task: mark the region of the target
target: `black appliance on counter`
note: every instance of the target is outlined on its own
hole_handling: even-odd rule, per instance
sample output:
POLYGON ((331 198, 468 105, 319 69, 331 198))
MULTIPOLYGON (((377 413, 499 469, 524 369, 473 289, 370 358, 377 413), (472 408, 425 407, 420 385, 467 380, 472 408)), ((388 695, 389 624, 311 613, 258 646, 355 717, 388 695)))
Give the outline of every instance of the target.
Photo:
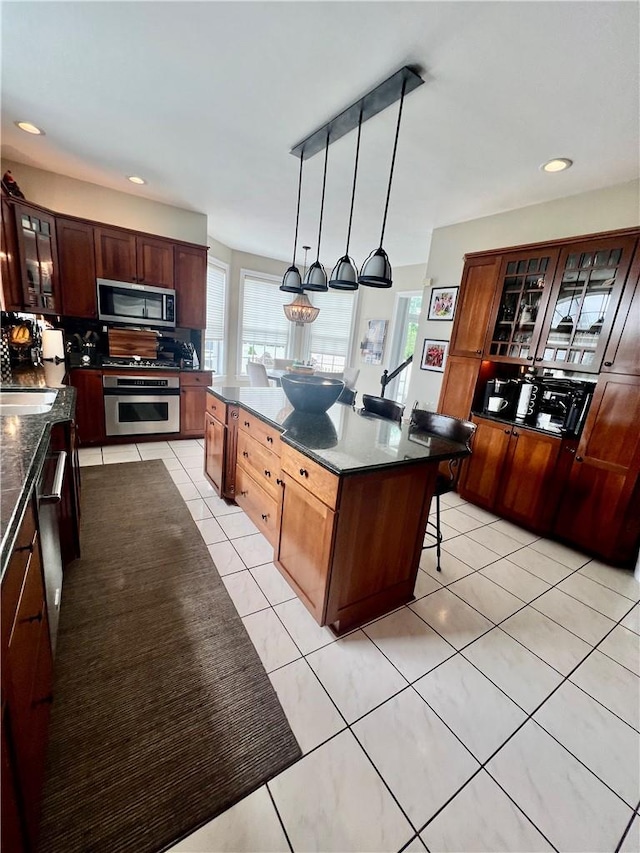
POLYGON ((580 434, 586 418, 596 383, 578 380, 550 378, 544 378, 523 385, 523 391, 529 384, 533 386, 533 404, 529 405, 526 415, 517 421, 545 430, 568 436, 576 437, 580 434))
POLYGON ((160 338, 158 345, 158 354, 160 359, 164 360, 168 363, 172 363, 183 369, 198 369, 198 362, 193 343, 164 338, 160 338))
POLYGON ((485 390, 483 405, 483 413, 498 417, 505 420, 512 420, 515 418, 522 384, 520 380, 511 380, 493 379, 488 381, 485 390))

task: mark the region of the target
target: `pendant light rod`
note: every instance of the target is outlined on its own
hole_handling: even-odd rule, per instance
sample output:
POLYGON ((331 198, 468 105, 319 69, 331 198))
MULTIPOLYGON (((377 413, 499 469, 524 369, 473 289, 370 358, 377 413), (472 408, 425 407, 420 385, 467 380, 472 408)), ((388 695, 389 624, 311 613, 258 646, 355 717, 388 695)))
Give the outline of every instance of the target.
POLYGON ((331 144, 357 127, 362 113, 362 123, 367 121, 400 99, 403 92, 407 95, 425 82, 417 71, 409 66, 404 66, 388 78, 293 147, 289 153, 306 161, 324 148, 328 134, 331 144))
MULTIPOLYGON (((322 229, 323 213, 324 206, 328 156, 328 152, 330 141, 330 135, 328 129, 327 131, 325 150, 325 157, 323 177, 322 191, 320 212, 318 237, 317 254, 317 261, 319 261, 320 253, 320 245, 322 229)), ((301 166, 303 161, 301 156, 301 166)))
POLYGON ((356 147, 356 152, 354 170, 354 174, 352 190, 350 209, 348 228, 345 255, 348 256, 351 232, 355 197, 358 165, 360 144, 362 125, 362 109, 361 107, 358 125, 358 133, 356 147))
POLYGON ((303 158, 301 155, 300 162, 299 180, 298 189, 297 205, 296 214, 296 220, 293 250, 292 266, 295 266, 296 258, 297 241, 299 224, 299 220, 301 197, 302 180, 303 162, 303 158))
POLYGON ((394 169, 400 128, 405 91, 406 82, 404 80, 401 94, 395 138, 392 157, 387 194, 381 232, 380 243, 382 247, 388 211, 394 169))

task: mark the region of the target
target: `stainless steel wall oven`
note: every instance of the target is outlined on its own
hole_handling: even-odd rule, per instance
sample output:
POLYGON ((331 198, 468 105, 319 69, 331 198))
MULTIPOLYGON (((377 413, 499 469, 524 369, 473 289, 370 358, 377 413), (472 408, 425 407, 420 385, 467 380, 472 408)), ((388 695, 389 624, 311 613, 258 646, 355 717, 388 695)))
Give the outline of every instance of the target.
POLYGON ((144 434, 178 433, 180 429, 180 403, 179 376, 166 376, 104 375, 103 382, 106 436, 122 436, 144 434))

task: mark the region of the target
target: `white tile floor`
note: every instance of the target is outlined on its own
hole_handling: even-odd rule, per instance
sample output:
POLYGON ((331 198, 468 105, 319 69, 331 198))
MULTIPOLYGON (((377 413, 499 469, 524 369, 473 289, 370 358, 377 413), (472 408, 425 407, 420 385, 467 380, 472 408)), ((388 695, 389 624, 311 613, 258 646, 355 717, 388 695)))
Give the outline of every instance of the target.
POLYGON ((316 624, 272 564, 272 548, 241 511, 219 499, 202 474, 202 440, 123 445, 80 451, 82 466, 161 457, 192 513, 216 565, 272 681, 304 755, 300 761, 172 849, 177 851, 460 851, 639 851, 640 841, 640 584, 627 572, 604 565, 556 543, 540 539, 452 495, 443 497, 443 572, 436 573, 433 550, 424 550, 414 602, 340 639, 316 624))

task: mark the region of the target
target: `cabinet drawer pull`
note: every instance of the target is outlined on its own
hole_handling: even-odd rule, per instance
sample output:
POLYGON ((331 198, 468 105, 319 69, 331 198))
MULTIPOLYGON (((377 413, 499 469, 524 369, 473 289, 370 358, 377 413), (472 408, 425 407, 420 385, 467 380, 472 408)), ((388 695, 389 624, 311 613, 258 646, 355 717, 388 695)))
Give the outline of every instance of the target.
POLYGON ((537 362, 541 362, 543 359, 543 357, 536 357, 535 360, 537 362))
POLYGON ((249 453, 246 451, 242 451, 242 453, 243 457, 247 458, 249 457, 249 453))
POLYGON ((261 517, 263 520, 263 521, 267 522, 269 517, 268 514, 262 514, 261 517))
POLYGON ((276 484, 280 486, 281 485, 283 485, 283 480, 281 478, 277 478, 276 480, 276 484))
POLYGON ((265 476, 267 477, 271 477, 271 473, 270 470, 265 469, 264 472, 265 476))
POLYGON ((244 426, 247 428, 251 427, 250 426, 250 422, 246 421, 244 421, 244 426))
POLYGON ((567 447, 567 452, 572 453, 570 454, 575 454, 576 450, 575 448, 567 447))
POLYGON ((580 456, 576 456, 575 459, 576 462, 583 462, 583 457, 580 456))
POLYGON ((14 553, 22 552, 26 551, 32 553, 33 553, 33 544, 28 544, 30 545, 20 546, 14 548, 14 553))
POLYGON ((301 476, 308 477, 308 472, 306 469, 302 468, 300 468, 299 472, 301 476))
POLYGON ((613 362, 609 361, 605 361, 603 366, 610 367, 613 365, 613 362))
POLYGON ((478 349, 474 352, 476 352, 476 354, 481 354, 482 352, 482 350, 478 349))
POLYGON ((247 496, 248 492, 247 490, 241 490, 240 493, 241 496, 247 496))
POLYGON ((527 356, 527 360, 529 361, 533 361, 533 356, 527 356))
POLYGON ((54 695, 50 694, 38 700, 32 700, 32 707, 34 708, 39 706, 53 703, 53 696, 54 695))
POLYGON ((266 439, 268 443, 273 444, 273 437, 271 436, 267 436, 266 439))
POLYGON ((35 621, 41 622, 43 615, 42 611, 40 611, 36 614, 28 617, 22 618, 21 622, 31 623, 35 621))

